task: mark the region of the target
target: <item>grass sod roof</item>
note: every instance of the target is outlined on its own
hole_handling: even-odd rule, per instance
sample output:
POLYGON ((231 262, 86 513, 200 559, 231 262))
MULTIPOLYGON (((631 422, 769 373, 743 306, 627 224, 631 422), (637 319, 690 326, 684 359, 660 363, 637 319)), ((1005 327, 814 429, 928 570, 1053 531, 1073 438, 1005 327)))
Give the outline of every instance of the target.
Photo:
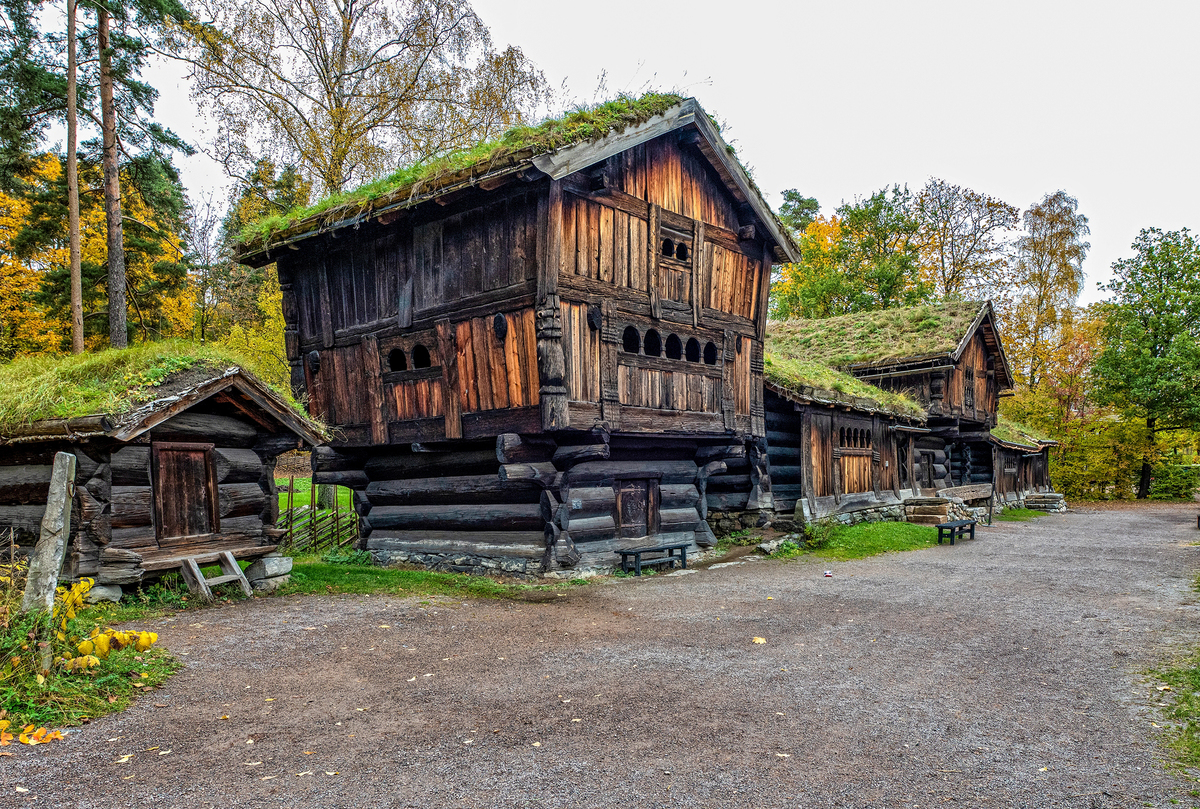
MULTIPOLYGON (((205 379, 220 376, 235 367, 244 368, 245 362, 232 351, 208 344, 201 345, 179 340, 171 340, 77 355, 37 355, 20 358, 0 367, 0 436, 31 424, 52 419, 73 419, 102 414, 112 416, 128 414, 148 403, 194 386, 205 379)), ((313 421, 289 392, 272 387, 260 381, 283 405, 308 422, 313 421)))
POLYGON ((535 126, 516 126, 499 137, 427 162, 403 168, 384 178, 367 183, 351 190, 331 195, 307 207, 263 218, 245 228, 239 236, 239 251, 245 254, 311 228, 314 224, 338 222, 382 206, 521 163, 533 157, 581 142, 592 141, 647 121, 684 102, 683 96, 667 93, 647 93, 639 97, 623 96, 594 107, 575 110, 559 118, 545 121, 535 126))
POLYGON ((992 437, 1006 444, 1016 445, 1033 449, 1040 449, 1044 446, 1058 444, 1052 438, 1041 432, 1012 420, 999 413, 997 425, 991 429, 992 437))
POLYGON ((768 336, 768 347, 764 355, 764 378, 768 384, 785 393, 821 402, 842 404, 866 410, 876 410, 924 422, 925 411, 916 401, 905 395, 884 390, 831 367, 811 360, 773 353, 768 336))
POLYGON ((944 303, 883 310, 819 319, 796 319, 769 322, 767 346, 777 354, 790 357, 804 357, 809 361, 837 368, 917 360, 953 354, 985 303, 969 301, 952 301, 944 303))

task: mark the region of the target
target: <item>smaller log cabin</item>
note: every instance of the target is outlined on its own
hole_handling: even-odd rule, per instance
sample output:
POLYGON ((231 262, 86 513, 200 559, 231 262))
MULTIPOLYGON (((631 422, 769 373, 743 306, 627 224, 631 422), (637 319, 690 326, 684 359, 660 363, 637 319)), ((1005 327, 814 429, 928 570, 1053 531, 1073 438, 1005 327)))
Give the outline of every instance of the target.
POLYGON ((1057 446, 1057 442, 1035 436, 1027 429, 1002 418, 991 433, 990 438, 995 454, 995 488, 997 503, 1022 505, 1029 494, 1051 492, 1053 488, 1049 470, 1049 452, 1052 447, 1057 446))
POLYGON ((579 113, 502 140, 488 158, 295 223, 239 246, 239 261, 255 266, 278 262, 293 388, 334 431, 335 438, 313 457, 316 480, 354 487, 365 549, 381 561, 418 563, 440 568, 535 575, 561 567, 612 564, 616 549, 668 542, 711 542, 705 493, 708 479, 750 459, 764 468, 763 341, 771 264, 796 257, 792 244, 708 116, 694 99, 652 95, 579 113))
POLYGON ((184 558, 231 550, 236 558, 253 559, 275 550, 280 532, 274 528, 279 509, 273 471, 277 457, 286 451, 319 444, 326 439, 320 428, 247 372, 235 367, 222 370, 192 368, 169 377, 153 390, 155 398, 127 412, 81 415, 8 427, 0 430, 0 537, 7 541, 10 530, 22 552, 31 551, 38 538, 56 452, 75 454, 76 468, 70 539, 62 575, 68 579, 91 577, 99 584, 135 585, 144 579, 180 567, 184 558))
MULTIPOLYGON (((766 451, 769 462, 769 485, 775 511, 785 520, 792 515, 804 522, 838 513, 889 508, 898 516, 901 501, 913 495, 912 442, 927 434, 925 413, 919 404, 904 394, 885 391, 836 369, 822 366, 792 353, 789 342, 776 338, 771 325, 768 329, 765 375, 766 451)), ((719 497, 722 479, 718 478, 709 483, 719 497)), ((714 503, 710 493, 710 509, 729 502, 714 503)), ((750 491, 743 483, 740 491, 750 491)))
POLYGON ((949 302, 814 320, 796 320, 768 323, 766 342, 766 408, 769 479, 777 513, 805 520, 899 503, 909 497, 946 495, 966 497, 992 491, 1000 502, 1022 501, 1027 493, 1050 491, 1047 444, 997 433, 999 399, 1013 386, 990 302, 949 302))

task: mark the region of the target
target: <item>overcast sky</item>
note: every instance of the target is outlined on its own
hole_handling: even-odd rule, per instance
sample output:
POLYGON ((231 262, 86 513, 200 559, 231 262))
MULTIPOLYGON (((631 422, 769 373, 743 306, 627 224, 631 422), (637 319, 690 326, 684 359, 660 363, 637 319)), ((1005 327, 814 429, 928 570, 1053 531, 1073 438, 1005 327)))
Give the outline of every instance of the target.
MULTIPOLYGON (((672 89, 694 97, 728 124, 727 135, 775 208, 785 188, 818 198, 824 214, 855 197, 897 182, 918 190, 932 175, 1000 198, 1022 209, 1061 188, 1077 198, 1091 225, 1086 302, 1099 298, 1095 288, 1143 227, 1200 227, 1200 159, 1197 148, 1200 2, 996 2, 923 0, 790 2, 676 2, 617 0, 586 4, 560 0, 473 0, 498 45, 517 44, 571 100, 595 102, 601 74, 607 74, 607 94, 672 89)), ((158 71, 147 77, 163 91, 158 111, 163 121, 203 143, 185 85, 158 71)), ((213 163, 201 156, 183 162, 191 194, 226 183, 213 163)))

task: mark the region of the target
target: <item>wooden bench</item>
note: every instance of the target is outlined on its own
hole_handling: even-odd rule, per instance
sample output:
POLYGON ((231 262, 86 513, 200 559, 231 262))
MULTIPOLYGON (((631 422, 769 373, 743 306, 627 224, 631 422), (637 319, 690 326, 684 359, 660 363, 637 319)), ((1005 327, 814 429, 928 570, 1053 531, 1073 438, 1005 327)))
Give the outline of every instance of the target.
POLYGON ((691 543, 681 543, 642 547, 616 551, 622 556, 621 567, 623 572, 629 573, 632 565, 635 575, 640 576, 643 567, 663 565, 674 567, 675 562, 680 562, 682 568, 687 568, 687 549, 691 543), (665 553, 666 555, 643 559, 643 554, 650 553, 665 553))
POLYGON ((938 533, 938 544, 942 544, 944 538, 948 535, 949 539, 949 544, 954 545, 956 538, 964 538, 975 539, 975 527, 978 521, 973 520, 961 520, 951 521, 937 525, 938 533))

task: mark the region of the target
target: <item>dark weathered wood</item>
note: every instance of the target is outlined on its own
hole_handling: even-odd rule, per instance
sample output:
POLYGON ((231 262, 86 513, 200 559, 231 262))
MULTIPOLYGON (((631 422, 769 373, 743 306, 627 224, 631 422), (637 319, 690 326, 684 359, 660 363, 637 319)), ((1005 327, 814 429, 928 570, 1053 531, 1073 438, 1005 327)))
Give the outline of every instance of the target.
POLYGON ((572 486, 605 484, 609 485, 619 477, 635 477, 658 478, 661 484, 681 484, 694 482, 698 469, 694 461, 663 461, 645 460, 643 461, 595 461, 582 463, 575 466, 567 473, 567 478, 572 486))
POLYGON ((374 530, 367 543, 367 549, 381 551, 396 550, 421 553, 456 554, 541 559, 545 549, 544 532, 540 529, 536 531, 454 531, 432 530, 409 531, 395 530, 374 530))
POLYGON ((479 474, 496 470, 498 466, 494 449, 481 448, 443 453, 400 453, 379 455, 366 460, 364 470, 372 481, 427 477, 440 474, 479 474))
POLYGON ((550 460, 556 447, 555 442, 551 438, 537 435, 522 435, 514 433, 502 433, 496 437, 496 457, 501 464, 543 462, 550 460))
POLYGON ((497 531, 532 529, 541 530, 545 521, 542 516, 540 503, 516 503, 512 504, 464 504, 446 505, 432 510, 423 505, 409 506, 374 506, 371 511, 370 520, 374 530, 415 530, 420 529, 497 531))
POLYGON ((0 505, 45 504, 48 493, 53 466, 47 465, 22 465, 20 466, 0 466, 0 505))
POLYGON ((153 502, 152 489, 148 486, 114 486, 111 491, 110 499, 111 509, 111 524, 114 529, 153 525, 153 502))
POLYGON ((258 436, 258 431, 252 426, 240 420, 227 416, 197 412, 190 410, 179 414, 155 427, 152 432, 155 440, 197 440, 210 442, 216 445, 232 447, 253 447, 258 436))
POLYGON ((325 261, 319 257, 317 264, 318 281, 317 285, 318 303, 318 314, 323 348, 332 348, 334 338, 334 329, 328 277, 325 261))
POLYGON ((692 303, 692 325, 698 327, 700 322, 701 296, 703 279, 706 278, 705 253, 704 247, 706 226, 701 218, 694 219, 693 239, 691 285, 690 295, 692 303))
POLYGON ((261 477, 264 464, 257 452, 250 449, 234 448, 219 448, 214 448, 213 455, 215 474, 218 483, 244 483, 255 482, 261 477))
POLYGON ((532 463, 528 464, 510 464, 502 465, 499 470, 499 476, 502 481, 531 481, 547 487, 552 485, 558 480, 561 473, 550 463, 532 463))
POLYGON ((261 515, 267 500, 266 494, 258 483, 222 484, 218 488, 219 516, 223 519, 231 517, 238 517, 252 515, 261 515))
POLYGON ((125 446, 112 453, 110 464, 112 485, 117 486, 128 486, 133 485, 150 486, 150 446, 125 446))
POLYGON ((540 487, 531 482, 501 480, 498 473, 484 475, 459 475, 443 477, 380 481, 371 482, 364 491, 372 506, 395 505, 422 505, 427 506, 460 503, 465 504, 521 502, 533 502, 540 487))
POLYGON ((355 489, 365 488, 371 480, 366 473, 362 471, 323 471, 313 473, 313 480, 319 485, 335 485, 355 489))
POLYGON ((462 405, 459 390, 459 374, 457 358, 458 354, 454 332, 448 319, 443 319, 438 322, 436 329, 443 373, 443 400, 445 427, 444 434, 447 439, 462 438, 462 425, 461 421, 462 405))
POLYGON ((570 424, 568 391, 565 384, 566 364, 562 342, 563 330, 561 305, 557 295, 551 295, 538 308, 536 314, 536 344, 539 386, 539 396, 542 414, 542 430, 566 429, 570 424))
POLYGON ((565 469, 582 462, 587 461, 606 460, 610 457, 611 449, 608 443, 599 443, 574 446, 562 446, 557 448, 553 455, 553 464, 560 469, 565 469))
POLYGON ((361 355, 363 368, 365 373, 367 408, 371 429, 372 443, 377 444, 384 444, 388 443, 387 419, 384 411, 380 356, 377 338, 373 335, 368 335, 363 338, 361 355))

